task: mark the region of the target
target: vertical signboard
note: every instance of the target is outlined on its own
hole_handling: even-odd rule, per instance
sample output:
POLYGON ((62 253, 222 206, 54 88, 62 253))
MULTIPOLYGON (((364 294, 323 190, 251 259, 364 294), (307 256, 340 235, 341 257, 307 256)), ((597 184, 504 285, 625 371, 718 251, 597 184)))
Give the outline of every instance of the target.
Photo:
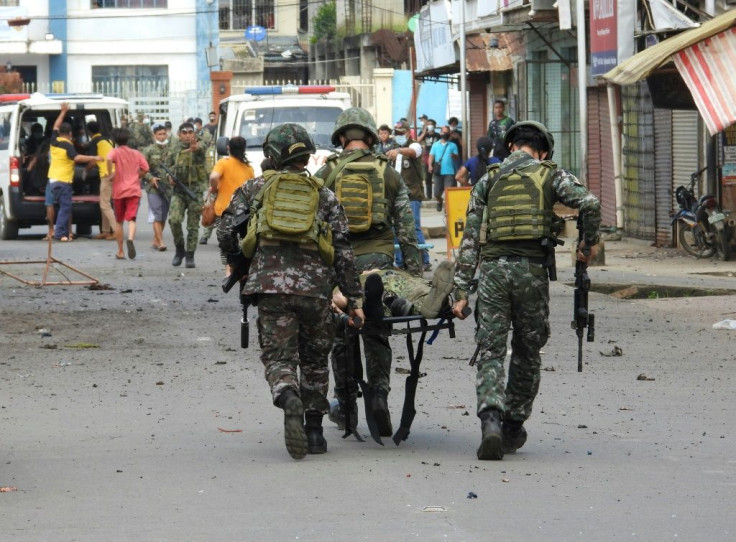
POLYGON ((618 36, 617 0, 592 0, 589 7, 590 19, 590 32, 591 72, 593 76, 603 75, 618 64, 618 36))
POLYGON ((595 77, 604 74, 634 54, 634 35, 636 6, 634 0, 590 0, 589 14, 590 18, 591 75, 595 77))

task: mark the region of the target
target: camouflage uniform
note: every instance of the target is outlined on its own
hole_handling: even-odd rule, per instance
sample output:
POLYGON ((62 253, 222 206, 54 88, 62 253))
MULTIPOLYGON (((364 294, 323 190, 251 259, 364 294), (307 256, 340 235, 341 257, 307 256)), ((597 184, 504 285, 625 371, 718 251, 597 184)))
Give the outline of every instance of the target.
POLYGON ((128 145, 132 148, 137 149, 142 149, 154 143, 153 139, 153 135, 150 125, 140 122, 133 122, 128 129, 130 133, 128 145))
MULTIPOLYGON (((337 284, 349 299, 356 300, 361 297, 360 285, 353 257, 345 215, 334 194, 325 188, 321 188, 318 215, 332 226, 335 261, 331 268, 324 263, 316 251, 300 249, 295 243, 283 243, 279 246, 259 246, 251 263, 244 294, 256 296, 258 305, 258 326, 261 355, 274 403, 287 387, 299 392, 306 411, 327 412, 328 365, 327 360, 335 332, 330 312, 330 301, 333 284, 337 284), (301 378, 297 379, 296 370, 297 364, 301 371, 301 378)), ((237 266, 240 258, 239 237, 233 226, 233 220, 240 215, 249 213, 252 200, 265 182, 262 176, 239 187, 235 192, 229 207, 224 211, 217 232, 220 247, 231 265, 237 266)))
MULTIPOLYGON (((385 194, 388 201, 388 220, 392 227, 380 231, 372 228, 363 233, 352 234, 350 239, 355 255, 356 266, 360 272, 371 269, 392 269, 394 260, 394 232, 397 237, 407 270, 418 275, 422 274, 421 255, 417 245, 414 220, 411 210, 407 187, 399 174, 391 167, 386 167, 384 175, 385 194)), ((390 390, 390 377, 392 353, 387 336, 363 334, 363 340, 367 381, 370 386, 387 395, 390 390)), ((349 390, 345 390, 346 374, 345 358, 348 348, 342 336, 337 336, 332 354, 332 365, 335 382, 335 394, 341 402, 354 400, 357 394, 357 384, 350 378, 349 390)), ((366 149, 358 149, 331 156, 326 164, 314 175, 319 178, 326 179, 341 160, 356 153, 364 153, 356 162, 372 162, 377 156, 366 149)), ((351 108, 340 115, 346 122, 342 128, 353 125, 369 128, 377 142, 375 123, 368 113, 357 108, 351 108), (350 118, 353 111, 357 112, 355 118, 350 118), (366 120, 371 124, 365 125, 366 120)), ((333 144, 340 132, 341 118, 338 118, 338 128, 333 135, 333 144)))
MULTIPOLYGON (((205 148, 201 145, 194 151, 190 151, 188 145, 177 141, 177 145, 173 147, 166 159, 166 164, 180 182, 188 187, 197 196, 201 195, 206 188, 206 184, 208 179, 205 164, 205 148)), ((198 239, 199 222, 203 203, 201 197, 194 200, 174 189, 169 212, 169 222, 176 247, 181 247, 185 245, 182 225, 186 212, 187 236, 185 250, 192 253, 196 250, 198 239)))
MULTIPOLYGON (((485 246, 480 246, 480 233, 490 188, 489 175, 485 174, 472 189, 455 277, 456 294, 459 299, 466 299, 470 282, 480 262, 480 275, 476 308, 477 328, 475 340, 480 347, 476 384, 478 413, 490 410, 498 411, 506 422, 522 422, 529 417, 540 382, 540 350, 549 337, 549 286, 547 271, 543 265, 545 252, 538 240, 495 242, 489 240, 485 246), (507 335, 513 326, 512 351, 509 368, 508 385, 504 388, 504 362, 507 350, 507 335)), ((569 172, 557 168, 546 182, 551 184, 552 203, 559 201, 569 207, 578 209, 582 217, 586 243, 592 245, 597 242, 600 219, 600 205, 597 199, 569 172)), ((540 163, 523 151, 515 151, 503 162, 502 166, 523 158, 540 163)))
POLYGON ((141 151, 149 165, 150 169, 143 177, 145 184, 144 188, 147 193, 157 193, 168 200, 172 197, 173 188, 168 181, 166 174, 161 168, 161 164, 165 164, 170 151, 169 145, 161 145, 155 143, 146 147, 141 151), (157 190, 150 181, 155 177, 160 179, 157 190))

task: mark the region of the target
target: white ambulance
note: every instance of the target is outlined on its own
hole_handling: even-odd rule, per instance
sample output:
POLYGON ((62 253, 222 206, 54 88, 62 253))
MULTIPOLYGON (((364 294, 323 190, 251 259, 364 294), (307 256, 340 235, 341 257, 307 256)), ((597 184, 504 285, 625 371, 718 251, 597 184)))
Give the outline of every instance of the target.
MULTIPOLYGON (((48 143, 51 138, 52 127, 59 114, 62 103, 66 102, 71 106, 65 120, 72 125, 77 153, 87 154, 85 143, 91 138, 92 134, 87 133, 86 126, 90 121, 97 121, 104 135, 109 135, 113 127, 119 126, 123 116, 127 115, 128 103, 124 100, 99 94, 8 94, 0 95, 0 240, 17 239, 19 229, 46 224, 45 188, 47 183, 48 162, 48 143)), ((84 165, 75 165, 72 204, 72 217, 78 235, 89 235, 93 226, 100 223, 99 196, 99 176, 97 167, 87 171, 84 165)))
POLYGON ((310 160, 309 170, 314 173, 335 150, 331 142, 331 136, 335 122, 340 113, 351 106, 350 94, 342 92, 336 92, 333 86, 295 85, 284 86, 259 86, 246 88, 243 94, 230 96, 220 103, 217 147, 218 159, 226 155, 226 146, 230 137, 240 136, 246 139, 246 155, 257 176, 261 174, 260 164, 264 157, 262 147, 264 139, 271 129, 283 123, 295 123, 304 127, 310 134, 317 150, 310 160))

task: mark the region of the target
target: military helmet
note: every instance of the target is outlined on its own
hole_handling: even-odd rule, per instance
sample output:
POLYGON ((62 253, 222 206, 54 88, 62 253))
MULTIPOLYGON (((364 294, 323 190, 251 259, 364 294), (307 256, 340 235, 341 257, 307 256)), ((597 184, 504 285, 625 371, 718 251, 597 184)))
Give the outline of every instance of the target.
POLYGON ((301 157, 307 157, 316 151, 315 145, 306 130, 300 125, 293 123, 284 123, 273 128, 266 137, 263 143, 264 155, 274 161, 277 167, 281 167, 287 163, 301 157))
POLYGON ((332 144, 336 146, 341 146, 339 136, 351 128, 360 128, 369 134, 373 138, 373 142, 365 142, 370 145, 375 144, 378 140, 377 130, 375 121, 371 114, 366 110, 358 107, 351 107, 341 112, 336 121, 331 140, 332 144))
POLYGON ((541 123, 534 121, 523 121, 515 124, 506 132, 503 143, 507 149, 513 141, 513 139, 518 128, 526 127, 533 128, 541 132, 547 141, 548 149, 548 154, 547 158, 550 159, 553 153, 555 144, 553 135, 549 132, 546 126, 541 123))

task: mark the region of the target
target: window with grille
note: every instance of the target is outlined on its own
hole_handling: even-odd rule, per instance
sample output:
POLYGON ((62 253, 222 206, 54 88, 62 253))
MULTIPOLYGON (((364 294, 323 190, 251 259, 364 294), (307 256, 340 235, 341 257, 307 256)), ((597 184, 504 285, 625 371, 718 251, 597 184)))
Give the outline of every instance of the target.
POLYGON ((275 17, 274 0, 220 0, 219 5, 219 28, 222 30, 244 30, 251 26, 260 26, 269 29, 275 29, 275 17))
POLYGON ((93 9, 98 8, 168 8, 167 4, 168 0, 91 0, 91 6, 93 9))
POLYGON ((136 65, 134 66, 92 66, 92 81, 94 90, 111 95, 166 92, 168 88, 168 65, 136 65))

